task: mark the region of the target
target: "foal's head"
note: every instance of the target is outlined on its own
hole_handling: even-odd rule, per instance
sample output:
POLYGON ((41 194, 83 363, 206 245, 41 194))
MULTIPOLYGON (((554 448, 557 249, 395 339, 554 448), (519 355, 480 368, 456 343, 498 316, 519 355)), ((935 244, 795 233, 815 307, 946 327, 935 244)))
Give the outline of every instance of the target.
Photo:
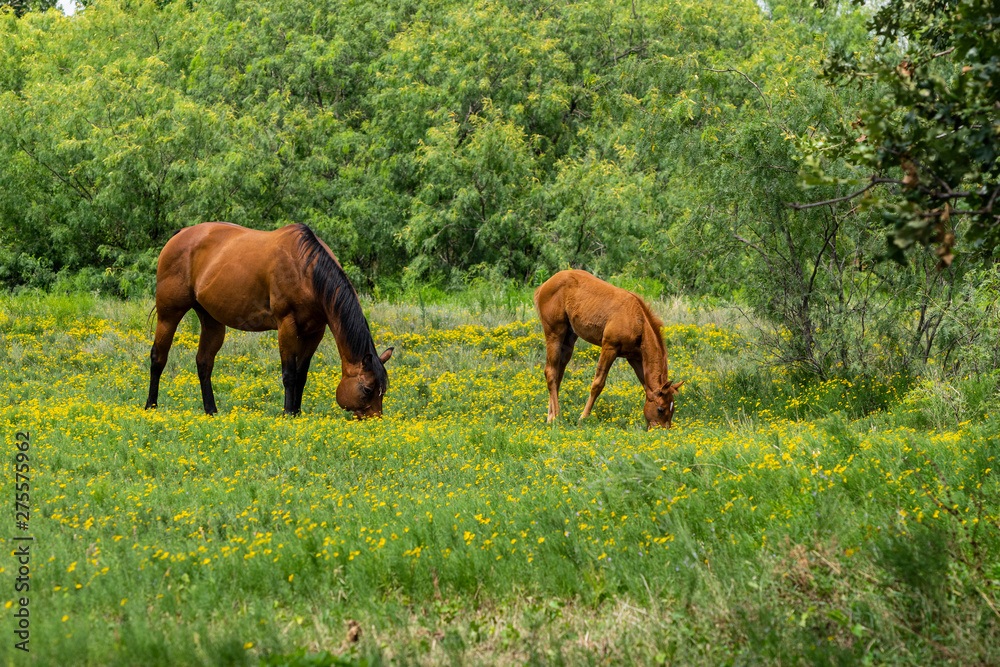
POLYGON ((381 418, 383 397, 388 386, 388 379, 383 365, 390 359, 394 348, 390 347, 376 357, 374 352, 356 367, 356 372, 346 371, 337 389, 336 398, 338 405, 342 408, 353 413, 358 420, 374 416, 381 418))
POLYGON ((647 391, 646 400, 643 411, 647 422, 647 429, 655 427, 671 428, 675 406, 674 397, 685 381, 672 384, 667 380, 661 389, 654 391, 647 391))

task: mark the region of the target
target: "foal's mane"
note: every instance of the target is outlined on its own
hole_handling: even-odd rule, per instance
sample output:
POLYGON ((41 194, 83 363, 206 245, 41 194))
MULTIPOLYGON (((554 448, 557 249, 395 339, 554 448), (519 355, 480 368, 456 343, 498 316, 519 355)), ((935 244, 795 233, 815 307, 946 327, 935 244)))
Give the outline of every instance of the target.
POLYGON ((310 228, 304 224, 298 224, 299 251, 306 265, 313 264, 312 281, 315 293, 328 308, 328 312, 335 313, 339 317, 344 341, 353 354, 374 373, 378 392, 383 395, 388 387, 388 378, 384 365, 378 355, 368 323, 354 289, 342 267, 321 243, 310 228))
POLYGON ((663 325, 662 320, 654 314, 646 301, 641 297, 633 293, 640 305, 647 319, 654 331, 656 341, 661 351, 665 351, 661 329, 663 325))

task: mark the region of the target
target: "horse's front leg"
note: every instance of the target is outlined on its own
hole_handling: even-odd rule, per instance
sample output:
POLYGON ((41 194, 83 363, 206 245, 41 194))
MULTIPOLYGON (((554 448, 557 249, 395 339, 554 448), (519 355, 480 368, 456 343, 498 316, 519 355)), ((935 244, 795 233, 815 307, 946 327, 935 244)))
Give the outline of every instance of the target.
POLYGON ((607 376, 613 363, 617 357, 617 353, 614 347, 604 344, 602 348, 600 357, 598 361, 594 380, 591 387, 590 396, 585 408, 580 418, 581 421, 590 415, 593 405, 605 386, 607 376))
POLYGON ((324 330, 303 336, 300 328, 291 315, 279 321, 278 332, 278 339, 282 370, 282 380, 285 392, 284 413, 290 415, 297 415, 301 410, 301 402, 311 360, 324 334, 324 330))
POLYGON ((641 385, 646 388, 642 358, 629 357, 627 360, 633 369, 641 385))
POLYGON ((284 388, 284 414, 289 415, 299 414, 300 406, 296 404, 296 388, 299 384, 298 371, 301 365, 298 355, 300 344, 298 333, 298 327, 293 317, 289 316, 281 320, 278 327, 278 341, 282 372, 282 381, 284 388))
POLYGON ((293 386, 292 407, 292 414, 298 414, 301 409, 301 404, 311 360, 323 336, 322 330, 317 334, 312 336, 299 339, 299 350, 296 356, 295 381, 293 386))

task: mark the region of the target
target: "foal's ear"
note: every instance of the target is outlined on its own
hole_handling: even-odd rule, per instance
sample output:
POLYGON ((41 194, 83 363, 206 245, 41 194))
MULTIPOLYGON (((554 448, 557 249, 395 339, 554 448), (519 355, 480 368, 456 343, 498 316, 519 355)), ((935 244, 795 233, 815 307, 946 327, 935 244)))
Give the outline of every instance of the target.
POLYGON ((666 397, 669 393, 677 392, 679 389, 686 381, 682 381, 677 383, 671 384, 668 380, 659 391, 658 393, 662 396, 666 397))
POLYGON ((391 357, 395 347, 389 347, 379 357, 384 365, 391 357))

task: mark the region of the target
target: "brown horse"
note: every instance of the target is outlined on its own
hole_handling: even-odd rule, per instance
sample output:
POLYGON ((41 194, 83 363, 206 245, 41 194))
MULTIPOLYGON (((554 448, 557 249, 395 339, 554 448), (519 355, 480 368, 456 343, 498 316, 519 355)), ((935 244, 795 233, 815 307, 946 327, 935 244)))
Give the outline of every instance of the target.
POLYGON ((182 229, 168 241, 158 257, 156 297, 157 324, 151 354, 150 385, 146 408, 156 407, 159 384, 177 326, 186 312, 193 308, 202 323, 196 362, 205 413, 217 413, 211 379, 215 357, 222 345, 227 326, 246 331, 277 330, 285 394, 284 413, 299 414, 309 365, 328 325, 334 336, 342 361, 342 378, 336 393, 337 403, 360 419, 382 414, 382 401, 389 382, 384 365, 392 355, 393 347, 378 355, 356 293, 332 251, 305 224, 292 225, 270 232, 253 230, 222 222, 209 222, 182 229))
POLYGON ((604 387, 609 370, 617 357, 624 357, 632 367, 645 390, 646 398, 644 413, 647 425, 670 428, 674 411, 674 395, 685 382, 671 384, 668 378, 667 358, 660 330, 662 323, 651 311, 646 303, 637 295, 609 284, 581 270, 566 270, 556 274, 535 290, 534 301, 543 327, 547 350, 545 373, 549 394, 548 422, 554 421, 559 415, 558 393, 565 369, 572 355, 578 337, 602 348, 589 398, 580 420, 586 418, 604 387))

